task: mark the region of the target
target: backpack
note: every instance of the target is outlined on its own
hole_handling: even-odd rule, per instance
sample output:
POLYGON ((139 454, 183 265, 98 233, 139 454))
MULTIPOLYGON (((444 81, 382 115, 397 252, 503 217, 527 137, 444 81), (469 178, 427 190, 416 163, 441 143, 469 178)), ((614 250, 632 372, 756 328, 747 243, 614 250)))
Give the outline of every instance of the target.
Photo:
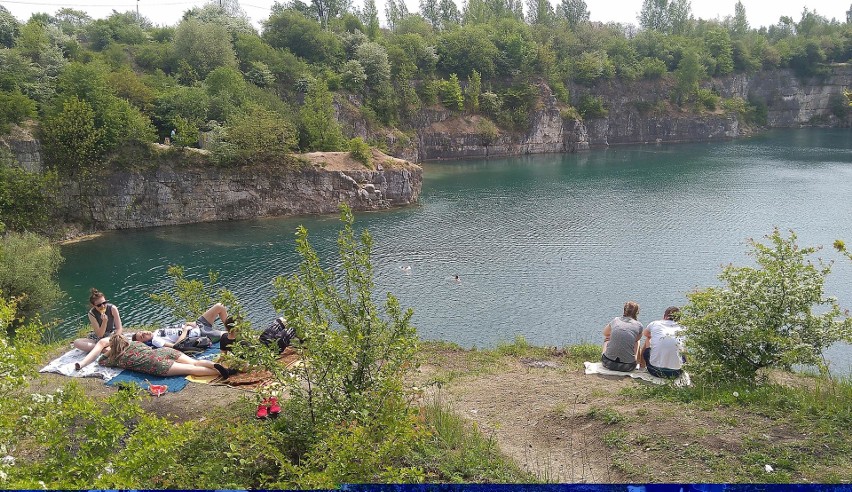
POLYGON ((261 334, 259 338, 261 342, 262 342, 268 346, 276 345, 278 349, 279 353, 284 351, 290 344, 295 335, 294 329, 288 326, 285 318, 279 317, 272 322, 261 334))
POLYGON ((212 346, 211 340, 205 336, 198 337, 188 337, 175 344, 173 348, 189 355, 195 355, 203 352, 212 346))

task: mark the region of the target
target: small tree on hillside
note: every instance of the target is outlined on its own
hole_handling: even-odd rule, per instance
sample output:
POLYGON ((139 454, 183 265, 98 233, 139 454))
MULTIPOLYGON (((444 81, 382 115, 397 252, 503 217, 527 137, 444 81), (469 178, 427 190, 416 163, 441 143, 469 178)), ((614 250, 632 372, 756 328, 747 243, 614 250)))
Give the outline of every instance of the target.
POLYGON ((300 145, 303 150, 318 151, 337 151, 343 149, 345 142, 340 127, 334 115, 333 96, 328 90, 326 83, 323 79, 310 82, 304 105, 300 110, 301 128, 300 145))
POLYGON ((411 325, 412 309, 403 309, 393 294, 387 293, 383 317, 373 299, 374 282, 371 262, 372 238, 366 230, 357 237, 353 228, 354 216, 344 205, 341 209, 341 220, 344 225, 338 239, 340 271, 323 268, 318 255, 308 241, 308 231, 301 226, 296 233, 296 248, 302 259, 298 272, 289 277, 277 277, 274 282, 276 294, 272 305, 286 317, 302 341, 300 345, 302 355, 308 363, 299 366, 289 375, 273 369, 286 380, 291 396, 291 409, 302 414, 293 418, 308 423, 315 433, 346 421, 368 426, 376 422, 384 422, 388 433, 408 418, 405 408, 402 376, 411 365, 417 346, 416 329, 411 325))
POLYGON ((823 286, 831 267, 818 260, 816 266, 807 258, 819 249, 812 247, 799 248, 794 232, 786 238, 776 229, 768 238, 768 245, 753 241, 751 254, 757 262, 757 267, 725 267, 719 277, 724 286, 704 289, 688 294, 688 303, 682 311, 681 323, 687 327, 687 341, 691 359, 697 362, 691 369, 714 381, 756 381, 761 369, 774 367, 788 369, 795 364, 815 365, 826 371, 823 351, 837 341, 852 341, 852 324, 849 317, 842 317, 836 298, 824 296, 823 286))

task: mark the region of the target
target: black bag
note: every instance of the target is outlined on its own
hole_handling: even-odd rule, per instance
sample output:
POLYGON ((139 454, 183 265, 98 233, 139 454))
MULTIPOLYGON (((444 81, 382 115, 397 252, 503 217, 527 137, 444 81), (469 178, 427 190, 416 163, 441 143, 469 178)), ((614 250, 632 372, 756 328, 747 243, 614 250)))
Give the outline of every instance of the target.
POLYGON ((173 346, 173 348, 189 355, 193 355, 201 353, 205 351, 212 346, 211 340, 205 336, 198 337, 188 337, 180 341, 173 346))
POLYGON ((281 317, 273 321, 261 334, 259 338, 261 342, 262 342, 268 346, 276 345, 279 351, 279 353, 284 351, 290 344, 295 335, 294 329, 288 326, 285 318, 281 317))

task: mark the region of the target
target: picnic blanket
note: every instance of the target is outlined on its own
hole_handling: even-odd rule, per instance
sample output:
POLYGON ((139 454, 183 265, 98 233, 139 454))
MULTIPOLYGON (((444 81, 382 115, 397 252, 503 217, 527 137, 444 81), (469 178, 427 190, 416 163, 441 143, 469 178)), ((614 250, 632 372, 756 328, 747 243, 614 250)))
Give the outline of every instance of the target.
POLYGON ((79 371, 75 371, 75 363, 82 362, 87 353, 76 348, 72 349, 59 357, 51 361, 38 372, 45 373, 54 373, 72 377, 95 377, 100 378, 108 382, 121 373, 124 369, 102 366, 96 363, 90 364, 79 371))
MULTIPOLYGON (((206 376, 202 377, 194 376, 188 376, 187 379, 192 382, 203 384, 208 384, 223 385, 247 391, 256 391, 266 386, 274 380, 273 372, 263 369, 258 369, 250 371, 238 373, 224 380, 217 376, 206 376)), ((302 363, 297 351, 291 347, 287 347, 278 357, 278 361, 283 367, 288 369, 293 368, 302 363)))
MULTIPOLYGON (((628 372, 613 371, 603 367, 601 362, 589 362, 584 362, 585 370, 585 374, 596 374, 616 376, 628 376, 635 379, 639 379, 650 382, 654 384, 668 384, 671 380, 666 379, 653 376, 643 368, 628 372)), ((684 371, 681 376, 673 381, 674 386, 679 387, 691 386, 691 381, 689 375, 684 371)))
MULTIPOLYGON (((168 386, 167 392, 178 392, 185 388, 188 382, 187 376, 156 376, 130 370, 125 370, 105 383, 110 386, 115 386, 123 383, 125 384, 134 383, 143 388, 143 389, 148 387, 146 380, 155 385, 159 384, 168 386)), ((209 348, 204 352, 193 358, 200 359, 211 360, 220 353, 219 347, 214 345, 209 348)))

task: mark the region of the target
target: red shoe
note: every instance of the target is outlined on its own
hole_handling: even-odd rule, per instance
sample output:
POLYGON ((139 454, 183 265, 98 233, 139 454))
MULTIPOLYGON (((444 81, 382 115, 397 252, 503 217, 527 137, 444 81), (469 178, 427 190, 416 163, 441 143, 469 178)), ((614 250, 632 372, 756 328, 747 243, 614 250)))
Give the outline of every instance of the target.
POLYGON ((276 397, 271 397, 267 399, 268 403, 268 411, 269 415, 273 417, 277 417, 281 410, 281 408, 278 402, 276 397))
POLYGON ((256 413, 256 418, 259 419, 263 419, 267 418, 268 414, 268 411, 267 400, 264 400, 258 407, 256 413))

